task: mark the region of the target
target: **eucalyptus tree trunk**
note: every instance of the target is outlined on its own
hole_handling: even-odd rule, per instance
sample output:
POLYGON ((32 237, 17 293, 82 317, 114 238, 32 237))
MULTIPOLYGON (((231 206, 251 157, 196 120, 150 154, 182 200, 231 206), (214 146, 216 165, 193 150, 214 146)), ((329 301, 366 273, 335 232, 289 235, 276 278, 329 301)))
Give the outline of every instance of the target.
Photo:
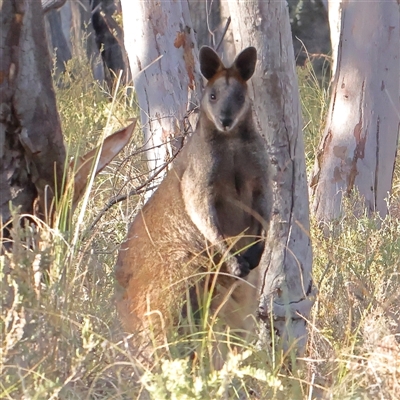
POLYGON ((221 19, 220 11, 221 1, 219 0, 205 1, 188 1, 189 8, 193 29, 195 30, 198 47, 205 45, 215 48, 216 45, 219 39, 219 31, 221 19))
POLYGON ((42 216, 45 212, 45 204, 50 205, 54 194, 61 193, 65 156, 65 151, 59 116, 57 110, 50 69, 51 64, 45 35, 43 13, 40 0, 0 0, 0 66, 0 215, 0 219, 4 223, 10 219, 10 204, 22 213, 33 214, 35 202, 39 199, 38 206, 42 216))
POLYGON ((224 31, 227 25, 228 18, 231 17, 230 13, 229 2, 225 1, 220 1, 220 12, 221 18, 220 29, 220 33, 219 37, 222 39, 223 38, 221 45, 220 53, 223 53, 221 58, 226 65, 230 65, 233 61, 235 57, 236 50, 235 45, 234 38, 231 25, 229 25, 224 36, 224 31))
POLYGON ((232 27, 237 50, 253 45, 257 48, 259 61, 254 75, 250 82, 253 92, 256 121, 269 149, 272 168, 274 199, 272 220, 266 247, 260 267, 261 279, 259 313, 267 328, 272 329, 269 324, 273 319, 273 327, 282 338, 283 347, 287 349, 293 345, 300 355, 304 350, 307 340, 306 320, 310 318, 310 312, 314 299, 314 293, 311 274, 312 266, 312 253, 309 228, 309 209, 300 105, 297 79, 287 4, 284 0, 262 0, 247 2, 236 0, 229 3, 232 17, 232 27))
POLYGON ((141 120, 150 171, 156 171, 170 158, 181 145, 186 129, 184 122, 188 111, 197 105, 200 94, 201 80, 198 72, 197 47, 191 23, 187 0, 181 1, 159 1, 153 0, 141 1, 121 0, 125 37, 125 46, 127 51, 139 107, 141 111, 141 120))
POLYGON ((193 27, 196 33, 197 42, 199 47, 207 45, 215 49, 221 55, 221 59, 227 67, 233 62, 235 55, 235 46, 232 31, 229 27, 226 31, 227 21, 230 16, 229 1, 213 0, 206 1, 189 1, 189 8, 193 27))
POLYGON ((103 65, 98 47, 96 42, 95 35, 91 19, 92 17, 91 6, 89 0, 68 0, 64 1, 58 0, 42 0, 42 6, 47 8, 50 12, 46 12, 47 26, 47 34, 51 51, 57 57, 56 61, 57 73, 65 72, 65 63, 73 56, 77 56, 83 58, 87 58, 90 62, 93 75, 96 80, 103 81, 105 77, 103 65))
POLYGON ((91 16, 91 20, 95 35, 95 40, 103 61, 105 74, 105 78, 110 88, 112 87, 116 79, 121 75, 122 82, 126 85, 130 81, 129 64, 127 60, 126 51, 123 42, 124 35, 123 30, 114 19, 113 15, 118 10, 114 0, 90 0, 90 4, 92 9, 91 16))
POLYGON ((318 221, 329 222, 339 217, 341 213, 343 196, 348 196, 357 188, 367 211, 377 211, 383 218, 387 212, 386 200, 391 189, 400 123, 399 75, 400 67, 400 36, 399 32, 400 6, 397 0, 369 1, 350 0, 342 3, 340 42, 338 48, 337 65, 330 106, 325 131, 318 150, 311 181, 311 189, 314 196, 313 211, 318 221))
POLYGON ((337 60, 339 43, 340 39, 341 21, 342 4, 342 0, 328 0, 327 3, 328 14, 330 31, 330 36, 332 52, 332 64, 331 68, 332 72, 332 78, 334 78, 337 66, 337 60))
POLYGON ((72 48, 74 53, 82 57, 86 57, 90 62, 94 78, 100 81, 104 80, 104 69, 99 50, 95 40, 95 34, 91 19, 91 6, 89 0, 66 0, 69 4, 72 14, 70 30, 71 30, 72 48))
POLYGON ((55 64, 54 66, 56 75, 60 74, 65 72, 65 65, 72 57, 71 49, 65 36, 62 28, 62 24, 61 15, 59 11, 54 9, 49 9, 45 16, 46 24, 46 28, 50 51, 51 51, 53 57, 55 57, 55 64))

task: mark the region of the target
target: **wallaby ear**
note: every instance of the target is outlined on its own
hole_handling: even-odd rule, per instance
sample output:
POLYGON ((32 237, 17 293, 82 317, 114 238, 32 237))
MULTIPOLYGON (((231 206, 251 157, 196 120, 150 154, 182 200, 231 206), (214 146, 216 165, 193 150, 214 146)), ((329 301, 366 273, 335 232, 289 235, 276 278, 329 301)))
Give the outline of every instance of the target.
POLYGON ((210 47, 206 46, 202 46, 199 53, 200 69, 203 76, 208 80, 209 80, 219 71, 224 68, 224 66, 219 57, 217 53, 210 47))
POLYGON ((257 50, 253 47, 249 47, 245 49, 236 57, 233 65, 243 80, 246 81, 251 78, 255 70, 255 66, 257 61, 257 50))
POLYGON ((124 147, 129 142, 136 124, 136 119, 134 119, 132 123, 128 126, 107 137, 104 141, 102 147, 100 146, 92 150, 83 156, 80 157, 76 160, 72 160, 69 165, 70 169, 74 172, 74 192, 72 206, 73 210, 84 193, 92 168, 100 147, 101 147, 98 164, 94 173, 96 175, 106 167, 112 160, 124 147))

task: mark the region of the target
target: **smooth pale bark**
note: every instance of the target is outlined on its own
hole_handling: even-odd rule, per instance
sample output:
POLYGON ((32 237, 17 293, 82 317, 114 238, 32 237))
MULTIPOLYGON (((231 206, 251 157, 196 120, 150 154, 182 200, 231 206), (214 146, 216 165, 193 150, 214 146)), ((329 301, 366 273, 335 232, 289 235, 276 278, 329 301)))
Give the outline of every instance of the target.
POLYGON ((341 24, 342 0, 329 0, 327 5, 328 9, 328 14, 330 30, 330 36, 332 52, 332 64, 331 68, 332 72, 332 77, 333 79, 336 71, 337 65, 338 48, 340 39, 341 24))
POLYGON ((39 211, 43 216, 45 204, 50 205, 54 192, 61 193, 61 188, 65 158, 65 151, 59 116, 57 110, 50 69, 51 64, 45 35, 43 13, 40 0, 0 0, 0 7, 0 167, 0 217, 4 223, 10 219, 10 202, 13 207, 20 207, 21 213, 32 213, 34 201, 39 197, 39 211))
POLYGON ((225 65, 229 66, 233 61, 236 53, 232 30, 230 26, 224 35, 227 20, 230 16, 229 3, 228 1, 214 0, 210 2, 196 0, 198 1, 189 1, 189 7, 193 28, 195 29, 197 41, 199 48, 203 45, 207 45, 214 48, 217 51, 225 65))
POLYGON ((201 0, 202 1, 197 0, 193 1, 188 1, 189 8, 193 29, 195 30, 198 47, 205 45, 215 48, 219 39, 219 28, 221 20, 220 11, 220 0, 207 1, 201 0))
POLYGON ((299 96, 288 10, 286 2, 277 0, 244 2, 238 0, 230 2, 233 30, 237 51, 250 45, 256 46, 258 53, 258 62, 255 74, 250 82, 253 92, 256 121, 269 147, 272 169, 274 200, 272 221, 266 248, 260 267, 261 280, 259 312, 267 327, 273 317, 274 328, 281 337, 285 350, 293 345, 300 355, 304 350, 307 340, 306 321, 309 317, 314 298, 311 279, 312 255, 309 228, 309 209, 299 96))
MULTIPOLYGON (((152 0, 142 1, 121 0, 125 35, 125 46, 127 51, 139 107, 141 111, 141 120, 150 171, 154 171, 163 165, 175 151, 171 146, 171 139, 182 138, 185 132, 184 122, 187 110, 195 107, 200 96, 201 79, 198 73, 197 47, 191 23, 187 1, 158 1, 152 0)), ((181 140, 173 140, 173 147, 180 147, 181 140)))
MULTIPOLYGON (((236 55, 236 51, 233 33, 232 28, 232 24, 230 24, 227 30, 221 45, 220 53, 222 53, 222 58, 221 58, 226 65, 230 65, 233 61, 236 55)), ((220 11, 221 17, 220 30, 219 28, 220 33, 219 37, 222 37, 227 21, 230 16, 229 2, 225 1, 220 1, 220 11)))
POLYGON ((313 210, 318 221, 327 223, 341 216, 343 195, 349 195, 354 189, 358 190, 368 211, 377 211, 383 218, 387 212, 386 199, 391 190, 393 171, 397 148, 400 114, 399 86, 400 56, 400 38, 399 34, 400 6, 396 0, 383 0, 378 2, 350 1, 342 3, 342 20, 336 73, 333 88, 329 113, 324 134, 319 147, 311 180, 311 186, 314 197, 313 210))

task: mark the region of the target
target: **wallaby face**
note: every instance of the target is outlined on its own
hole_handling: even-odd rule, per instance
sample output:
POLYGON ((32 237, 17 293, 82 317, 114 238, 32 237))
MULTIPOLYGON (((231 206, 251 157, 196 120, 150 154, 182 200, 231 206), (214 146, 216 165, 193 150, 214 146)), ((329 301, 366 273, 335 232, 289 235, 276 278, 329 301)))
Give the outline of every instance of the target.
POLYGON ((233 64, 230 68, 225 68, 216 52, 209 47, 205 46, 200 49, 200 68, 203 75, 208 81, 203 96, 201 104, 202 109, 218 130, 222 132, 228 132, 236 127, 237 124, 248 111, 250 104, 247 94, 247 88, 246 81, 251 78, 254 72, 257 57, 255 47, 250 47, 242 51, 236 58, 233 64))
MULTIPOLYGON (((210 308, 210 315, 215 315, 232 330, 243 334, 252 332, 258 301, 257 289, 258 273, 255 269, 260 262, 265 243, 265 236, 269 226, 272 201, 272 185, 269 172, 269 161, 264 140, 254 126, 246 82, 253 75, 256 61, 256 50, 251 47, 239 54, 231 67, 226 68, 213 50, 204 46, 200 52, 201 72, 208 81, 201 103, 199 121, 195 130, 175 160, 171 169, 153 195, 138 213, 129 229, 126 241, 121 246, 116 267, 118 309, 125 328, 132 332, 142 332, 143 342, 149 341, 150 332, 161 339, 163 326, 171 328, 184 313, 181 308, 189 292, 190 302, 198 293, 201 300, 211 281, 215 279, 210 301, 205 305, 210 308)), ((202 308, 194 300, 191 310, 202 308)))

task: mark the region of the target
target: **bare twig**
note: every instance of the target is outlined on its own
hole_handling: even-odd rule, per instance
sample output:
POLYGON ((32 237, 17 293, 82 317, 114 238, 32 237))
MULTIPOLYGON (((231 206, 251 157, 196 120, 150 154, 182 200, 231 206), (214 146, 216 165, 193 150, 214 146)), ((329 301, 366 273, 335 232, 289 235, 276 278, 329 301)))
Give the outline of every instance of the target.
POLYGON ((209 18, 211 11, 211 9, 213 1, 211 1, 210 8, 209 10, 208 7, 208 0, 206 0, 206 4, 205 2, 206 8, 206 17, 207 29, 210 34, 212 38, 213 46, 215 42, 215 37, 214 33, 211 29, 209 23, 209 18))
MULTIPOLYGON (((129 193, 123 195, 119 195, 112 198, 109 201, 103 209, 101 210, 92 223, 88 231, 92 231, 95 226, 106 212, 114 205, 120 202, 125 200, 129 197, 133 195, 138 195, 143 193, 149 190, 152 190, 156 188, 156 186, 146 187, 139 186, 141 187, 139 188, 131 190, 129 193)), ((148 182, 147 180, 146 183, 148 182)))
POLYGON ((227 21, 223 32, 220 40, 218 44, 215 49, 215 51, 218 51, 221 45, 226 34, 228 29, 231 22, 231 18, 230 15, 227 19, 227 21))
POLYGON ((170 160, 163 165, 149 178, 142 184, 138 187, 132 190, 126 194, 115 196, 109 200, 105 207, 101 210, 92 223, 89 229, 91 231, 99 221, 106 212, 113 206, 119 202, 126 200, 129 196, 136 195, 155 189, 157 187, 156 185, 152 186, 148 186, 176 157, 180 153, 180 149, 170 160))

